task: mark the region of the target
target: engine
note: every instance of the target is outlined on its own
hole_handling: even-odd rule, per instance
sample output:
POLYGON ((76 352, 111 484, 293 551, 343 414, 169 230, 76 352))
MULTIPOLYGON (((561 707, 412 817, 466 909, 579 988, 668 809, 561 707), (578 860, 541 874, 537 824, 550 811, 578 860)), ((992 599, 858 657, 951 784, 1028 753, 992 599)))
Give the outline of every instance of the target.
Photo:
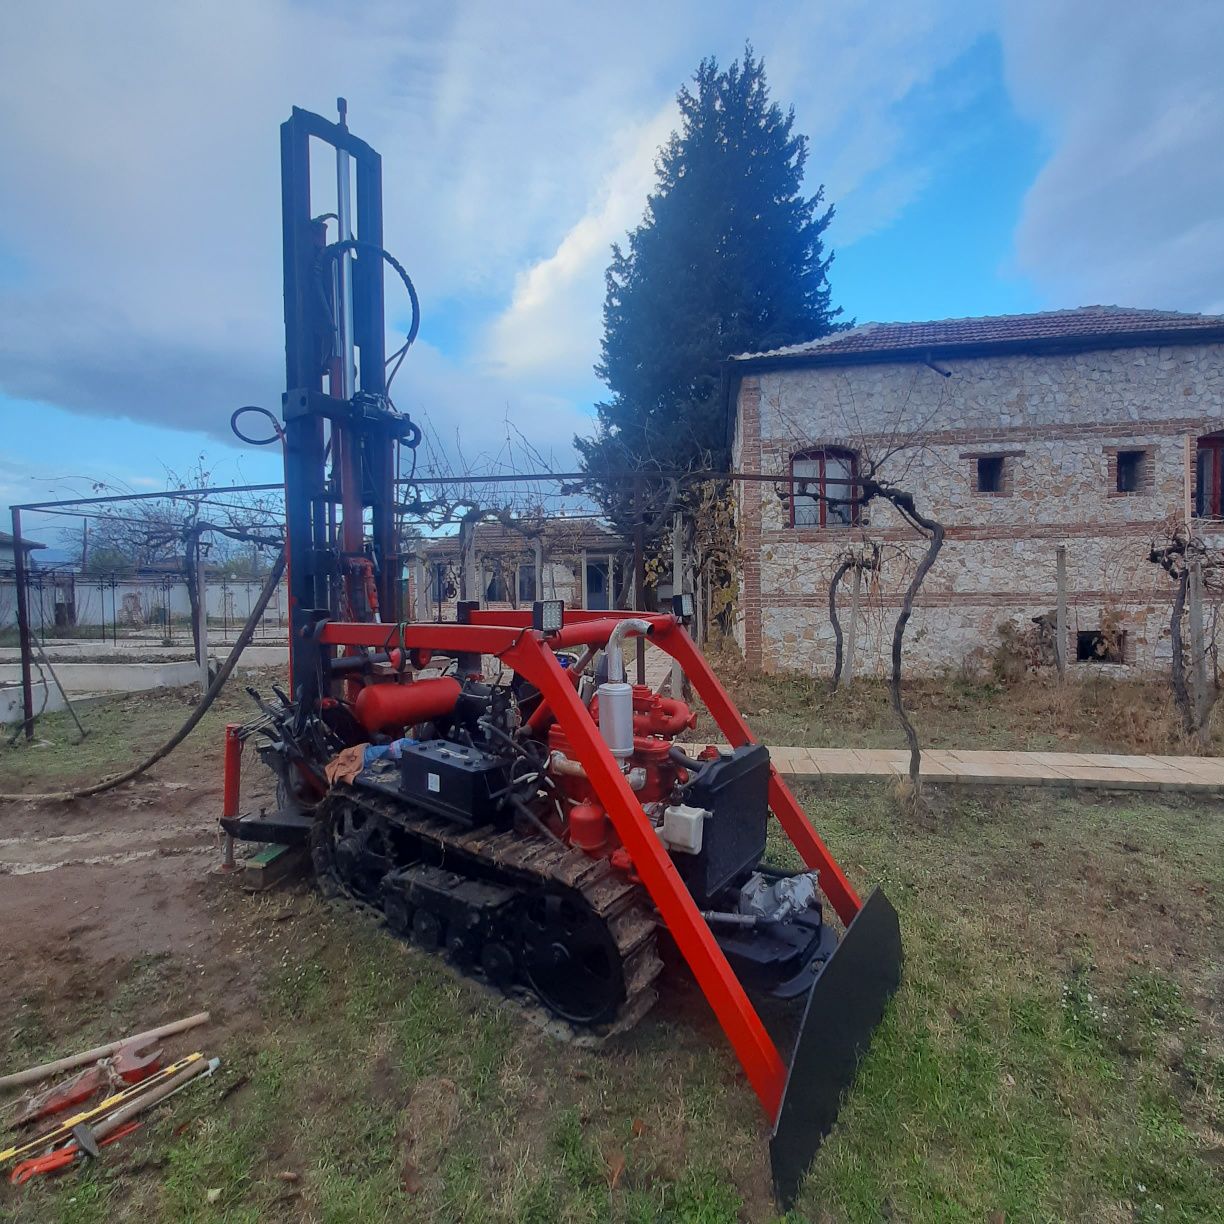
MULTIPOLYGON (((706 746, 690 756, 675 738, 697 727, 697 716, 686 703, 614 677, 601 682, 575 677, 575 687, 695 902, 741 975, 786 997, 806 990, 832 944, 823 926, 814 873, 791 877, 759 867, 766 849, 770 768, 767 748, 753 744, 734 749, 706 746)), ((563 728, 549 720, 530 687, 442 677, 369 685, 355 698, 354 713, 382 742, 367 750, 367 765, 382 760, 382 787, 391 761, 397 764, 396 790, 407 804, 462 829, 491 827, 537 837, 606 862, 629 881, 637 883, 633 864, 563 728)))

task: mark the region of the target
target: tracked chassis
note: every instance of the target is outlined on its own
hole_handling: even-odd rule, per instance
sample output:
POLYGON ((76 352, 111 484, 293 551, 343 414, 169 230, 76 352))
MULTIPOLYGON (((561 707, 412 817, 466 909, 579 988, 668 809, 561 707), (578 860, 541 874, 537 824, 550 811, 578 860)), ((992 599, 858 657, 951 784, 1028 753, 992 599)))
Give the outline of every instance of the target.
POLYGON ((393 932, 432 952, 443 951, 455 966, 512 995, 530 992, 551 1012, 579 1030, 603 1037, 633 1026, 657 999, 653 983, 663 968, 657 951, 657 922, 646 890, 613 871, 606 860, 594 859, 542 835, 528 836, 487 825, 467 830, 409 804, 399 792, 395 767, 374 765, 352 785, 334 787, 321 806, 311 839, 312 860, 321 889, 376 911, 393 932))

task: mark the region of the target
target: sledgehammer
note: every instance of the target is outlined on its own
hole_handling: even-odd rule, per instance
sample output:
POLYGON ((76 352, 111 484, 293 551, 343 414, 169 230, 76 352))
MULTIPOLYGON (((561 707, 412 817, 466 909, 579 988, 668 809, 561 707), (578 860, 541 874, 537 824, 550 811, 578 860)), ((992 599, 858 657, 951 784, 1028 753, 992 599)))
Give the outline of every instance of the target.
POLYGON ((206 1061, 199 1060, 185 1067, 172 1077, 119 1108, 96 1124, 81 1123, 72 1128, 72 1136, 81 1152, 92 1159, 99 1156, 102 1142, 134 1117, 186 1087, 196 1079, 212 1075, 220 1065, 220 1058, 214 1057, 206 1061))

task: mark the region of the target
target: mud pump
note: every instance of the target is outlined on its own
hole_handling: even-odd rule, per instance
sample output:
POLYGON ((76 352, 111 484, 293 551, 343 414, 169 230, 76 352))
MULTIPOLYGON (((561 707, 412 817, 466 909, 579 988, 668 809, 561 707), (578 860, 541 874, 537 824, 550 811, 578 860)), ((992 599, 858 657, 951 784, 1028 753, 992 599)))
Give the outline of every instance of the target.
POLYGON ((576 1029, 605 1036, 629 1028, 650 1009, 665 959, 684 962, 710 1005, 770 1121, 774 1184, 780 1200, 789 1205, 899 981, 902 956, 897 914, 879 889, 863 903, 686 631, 686 596, 676 596, 671 614, 574 610, 555 600, 508 612, 460 601, 454 623, 409 623, 402 616, 404 561, 397 532, 399 456, 419 444, 421 433, 388 397, 387 369, 403 358, 419 327, 419 306, 409 276, 383 246, 380 156, 348 130, 343 103, 338 124, 296 108, 281 130, 287 385, 281 422, 263 410, 284 450, 291 641, 289 693, 276 687, 249 724, 227 728, 224 832, 234 839, 305 845, 323 893, 375 911, 388 928, 529 1007, 540 1006, 576 1029), (690 706, 626 679, 623 649, 632 638, 672 656, 713 720, 720 744, 697 750, 676 740, 697 723, 690 706), (238 801, 241 745, 249 736, 277 780, 277 810, 243 814, 238 801), (311 145, 331 147, 337 170, 336 235, 311 208, 311 145), (397 272, 413 308, 407 341, 387 362, 383 284, 387 266, 397 272), (771 995, 802 1016, 789 1058, 779 1051, 757 1009, 771 995), (771 812, 807 869, 786 873, 763 863, 771 812), (342 780, 328 781, 326 766, 347 750, 359 754, 342 780))

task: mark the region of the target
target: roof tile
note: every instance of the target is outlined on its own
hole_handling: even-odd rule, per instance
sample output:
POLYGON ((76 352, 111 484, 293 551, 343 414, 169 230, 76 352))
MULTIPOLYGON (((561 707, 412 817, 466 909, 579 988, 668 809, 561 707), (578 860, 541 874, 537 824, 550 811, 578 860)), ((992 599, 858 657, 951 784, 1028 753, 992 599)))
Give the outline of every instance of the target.
POLYGON ((1125 341, 1129 337, 1155 334, 1173 341, 1193 341, 1199 333, 1224 331, 1224 316, 1097 305, 1038 313, 939 320, 926 322, 866 323, 812 342, 756 353, 742 353, 731 359, 737 361, 775 357, 830 358, 844 356, 899 353, 973 346, 1071 343, 1077 345, 1100 340, 1106 348, 1111 340, 1125 341))

